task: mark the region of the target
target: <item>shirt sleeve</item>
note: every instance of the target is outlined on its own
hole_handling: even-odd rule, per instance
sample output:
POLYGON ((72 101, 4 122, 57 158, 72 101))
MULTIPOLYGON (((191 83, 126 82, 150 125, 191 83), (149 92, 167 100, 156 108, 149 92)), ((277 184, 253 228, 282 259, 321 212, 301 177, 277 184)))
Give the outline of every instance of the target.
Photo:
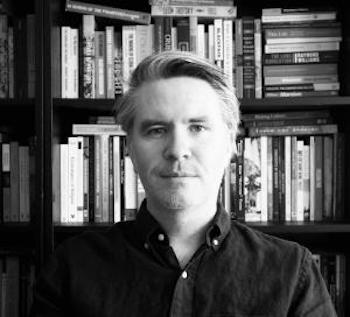
POLYGON ((302 260, 298 284, 296 290, 292 307, 293 307, 291 316, 306 317, 336 317, 337 315, 330 296, 320 271, 312 256, 311 252, 305 249, 304 256, 302 260))
POLYGON ((32 317, 60 317, 69 316, 69 311, 67 308, 68 303, 66 299, 64 290, 66 289, 65 284, 68 280, 68 271, 64 259, 64 249, 59 247, 56 251, 50 258, 43 267, 34 286, 33 303, 30 315, 32 317))

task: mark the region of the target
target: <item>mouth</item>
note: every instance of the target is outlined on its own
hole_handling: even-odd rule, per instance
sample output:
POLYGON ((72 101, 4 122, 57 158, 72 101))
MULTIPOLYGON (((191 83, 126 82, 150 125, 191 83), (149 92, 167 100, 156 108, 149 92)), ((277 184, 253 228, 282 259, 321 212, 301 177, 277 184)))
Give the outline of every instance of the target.
POLYGON ((166 172, 160 173, 160 176, 163 178, 188 178, 199 177, 196 174, 187 172, 179 172, 176 171, 172 172, 166 172))

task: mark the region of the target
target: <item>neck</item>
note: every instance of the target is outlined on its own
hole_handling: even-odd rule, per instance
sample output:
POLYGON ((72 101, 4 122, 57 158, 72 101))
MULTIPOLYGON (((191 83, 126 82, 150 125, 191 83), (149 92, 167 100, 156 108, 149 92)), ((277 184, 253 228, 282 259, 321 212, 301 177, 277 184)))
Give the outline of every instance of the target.
POLYGON ((216 201, 210 204, 207 203, 203 206, 198 206, 190 208, 172 210, 148 202, 148 209, 154 218, 157 220, 168 235, 170 244, 176 255, 181 267, 184 267, 196 251, 205 240, 205 234, 216 212, 216 201))

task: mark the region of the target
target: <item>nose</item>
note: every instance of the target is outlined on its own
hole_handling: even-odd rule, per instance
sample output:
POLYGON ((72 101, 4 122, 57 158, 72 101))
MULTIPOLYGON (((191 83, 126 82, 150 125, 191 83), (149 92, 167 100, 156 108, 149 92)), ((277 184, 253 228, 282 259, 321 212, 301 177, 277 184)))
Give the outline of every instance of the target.
POLYGON ((173 128, 171 132, 166 139, 165 143, 166 142, 163 155, 166 160, 175 161, 182 161, 191 158, 190 136, 186 133, 185 129, 177 128, 173 128))

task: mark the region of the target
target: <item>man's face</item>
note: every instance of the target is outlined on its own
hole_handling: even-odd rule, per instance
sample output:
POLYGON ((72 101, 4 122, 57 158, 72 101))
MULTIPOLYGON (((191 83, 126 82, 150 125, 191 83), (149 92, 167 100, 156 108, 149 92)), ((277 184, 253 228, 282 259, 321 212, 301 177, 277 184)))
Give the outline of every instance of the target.
POLYGON ((197 207, 216 200, 224 169, 229 161, 233 145, 230 133, 223 119, 220 101, 218 95, 208 83, 199 79, 188 77, 176 77, 168 79, 157 80, 143 85, 138 91, 136 100, 137 104, 133 127, 129 137, 129 150, 135 167, 145 188, 148 205, 160 208, 179 210, 193 207, 197 207))

